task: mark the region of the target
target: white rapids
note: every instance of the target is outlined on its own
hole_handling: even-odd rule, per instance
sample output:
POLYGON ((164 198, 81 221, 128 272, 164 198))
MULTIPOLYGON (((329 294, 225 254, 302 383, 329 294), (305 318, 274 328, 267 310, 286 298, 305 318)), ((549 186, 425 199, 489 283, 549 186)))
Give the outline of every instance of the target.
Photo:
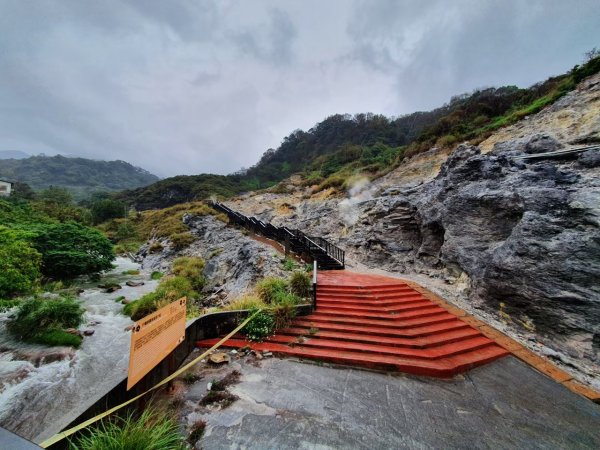
POLYGON ((116 268, 105 274, 99 282, 82 282, 77 285, 85 290, 79 297, 86 309, 85 322, 81 329, 95 330, 93 335, 85 337, 80 348, 76 350, 63 347, 47 347, 15 342, 7 334, 4 326, 11 312, 0 313, 0 426, 38 443, 58 432, 123 379, 127 374, 129 354, 130 335, 125 329, 133 322, 121 313, 123 305, 115 300, 120 295, 132 301, 156 288, 158 282, 150 279, 150 273, 142 271, 137 275, 123 275, 122 272, 129 270, 141 270, 139 265, 126 258, 117 258, 114 263, 116 268), (106 293, 96 285, 113 282, 121 284, 122 288, 112 293, 106 293), (131 287, 124 285, 127 280, 145 282, 143 286, 131 287))

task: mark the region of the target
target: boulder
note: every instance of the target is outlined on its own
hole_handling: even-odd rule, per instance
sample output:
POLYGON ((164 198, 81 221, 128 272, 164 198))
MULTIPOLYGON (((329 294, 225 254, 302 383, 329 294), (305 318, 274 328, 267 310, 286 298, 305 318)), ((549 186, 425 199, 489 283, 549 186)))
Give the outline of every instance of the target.
POLYGON ((208 359, 210 363, 217 365, 228 363, 232 360, 231 359, 229 355, 223 352, 218 352, 211 354, 208 359))
POLYGON ((590 149, 580 154, 578 160, 578 164, 586 168, 591 168, 600 167, 600 149, 590 149))

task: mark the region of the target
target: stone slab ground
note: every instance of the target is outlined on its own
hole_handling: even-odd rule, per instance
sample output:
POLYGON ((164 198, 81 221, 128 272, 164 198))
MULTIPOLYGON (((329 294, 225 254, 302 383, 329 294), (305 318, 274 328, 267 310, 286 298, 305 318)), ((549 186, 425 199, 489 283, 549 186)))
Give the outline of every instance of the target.
POLYGON ((222 368, 204 374, 204 378, 188 388, 184 394, 185 402, 184 420, 190 423, 200 419, 208 421, 205 436, 195 444, 197 449, 332 449, 467 448, 471 449, 556 448, 600 448, 600 406, 581 397, 512 356, 506 357, 449 380, 373 372, 348 368, 322 366, 285 359, 268 358, 258 362, 251 356, 246 356, 222 368), (206 383, 234 369, 241 371, 241 382, 229 389, 240 398, 226 409, 209 409, 197 406, 199 401, 206 393, 206 383))

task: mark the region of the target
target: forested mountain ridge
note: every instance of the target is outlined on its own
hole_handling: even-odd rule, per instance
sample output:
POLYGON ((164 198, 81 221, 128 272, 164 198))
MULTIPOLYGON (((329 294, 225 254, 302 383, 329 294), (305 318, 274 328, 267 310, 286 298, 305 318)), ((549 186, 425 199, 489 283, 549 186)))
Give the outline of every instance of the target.
POLYGON ((108 191, 115 191, 145 186, 159 180, 158 177, 141 168, 132 165, 124 161, 104 161, 73 157, 66 157, 61 155, 51 156, 38 155, 22 159, 0 159, 0 178, 27 183, 35 190, 40 190, 52 186, 64 187, 70 190, 77 198, 93 192, 108 191))
POLYGON ((328 117, 307 131, 297 130, 285 137, 278 149, 268 149, 255 166, 227 176, 207 174, 166 178, 149 186, 116 194, 119 199, 139 209, 161 208, 212 196, 227 197, 243 192, 268 188, 296 173, 301 173, 306 182, 322 187, 343 187, 352 176, 360 175, 375 178, 400 165, 404 158, 426 151, 432 147, 451 147, 462 141, 480 142, 497 129, 515 122, 544 108, 575 88, 578 82, 600 70, 600 56, 593 56, 585 63, 562 75, 554 77, 525 89, 514 86, 480 89, 468 94, 457 95, 441 107, 428 112, 418 112, 398 117, 388 117, 376 114, 336 114, 328 117))

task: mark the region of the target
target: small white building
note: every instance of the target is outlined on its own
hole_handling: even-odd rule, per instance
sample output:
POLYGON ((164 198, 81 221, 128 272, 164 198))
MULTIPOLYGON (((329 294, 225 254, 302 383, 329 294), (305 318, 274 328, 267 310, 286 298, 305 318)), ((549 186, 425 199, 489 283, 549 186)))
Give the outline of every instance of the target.
POLYGON ((12 183, 8 181, 0 179, 0 197, 5 196, 3 197, 7 197, 10 196, 12 188, 12 183))

